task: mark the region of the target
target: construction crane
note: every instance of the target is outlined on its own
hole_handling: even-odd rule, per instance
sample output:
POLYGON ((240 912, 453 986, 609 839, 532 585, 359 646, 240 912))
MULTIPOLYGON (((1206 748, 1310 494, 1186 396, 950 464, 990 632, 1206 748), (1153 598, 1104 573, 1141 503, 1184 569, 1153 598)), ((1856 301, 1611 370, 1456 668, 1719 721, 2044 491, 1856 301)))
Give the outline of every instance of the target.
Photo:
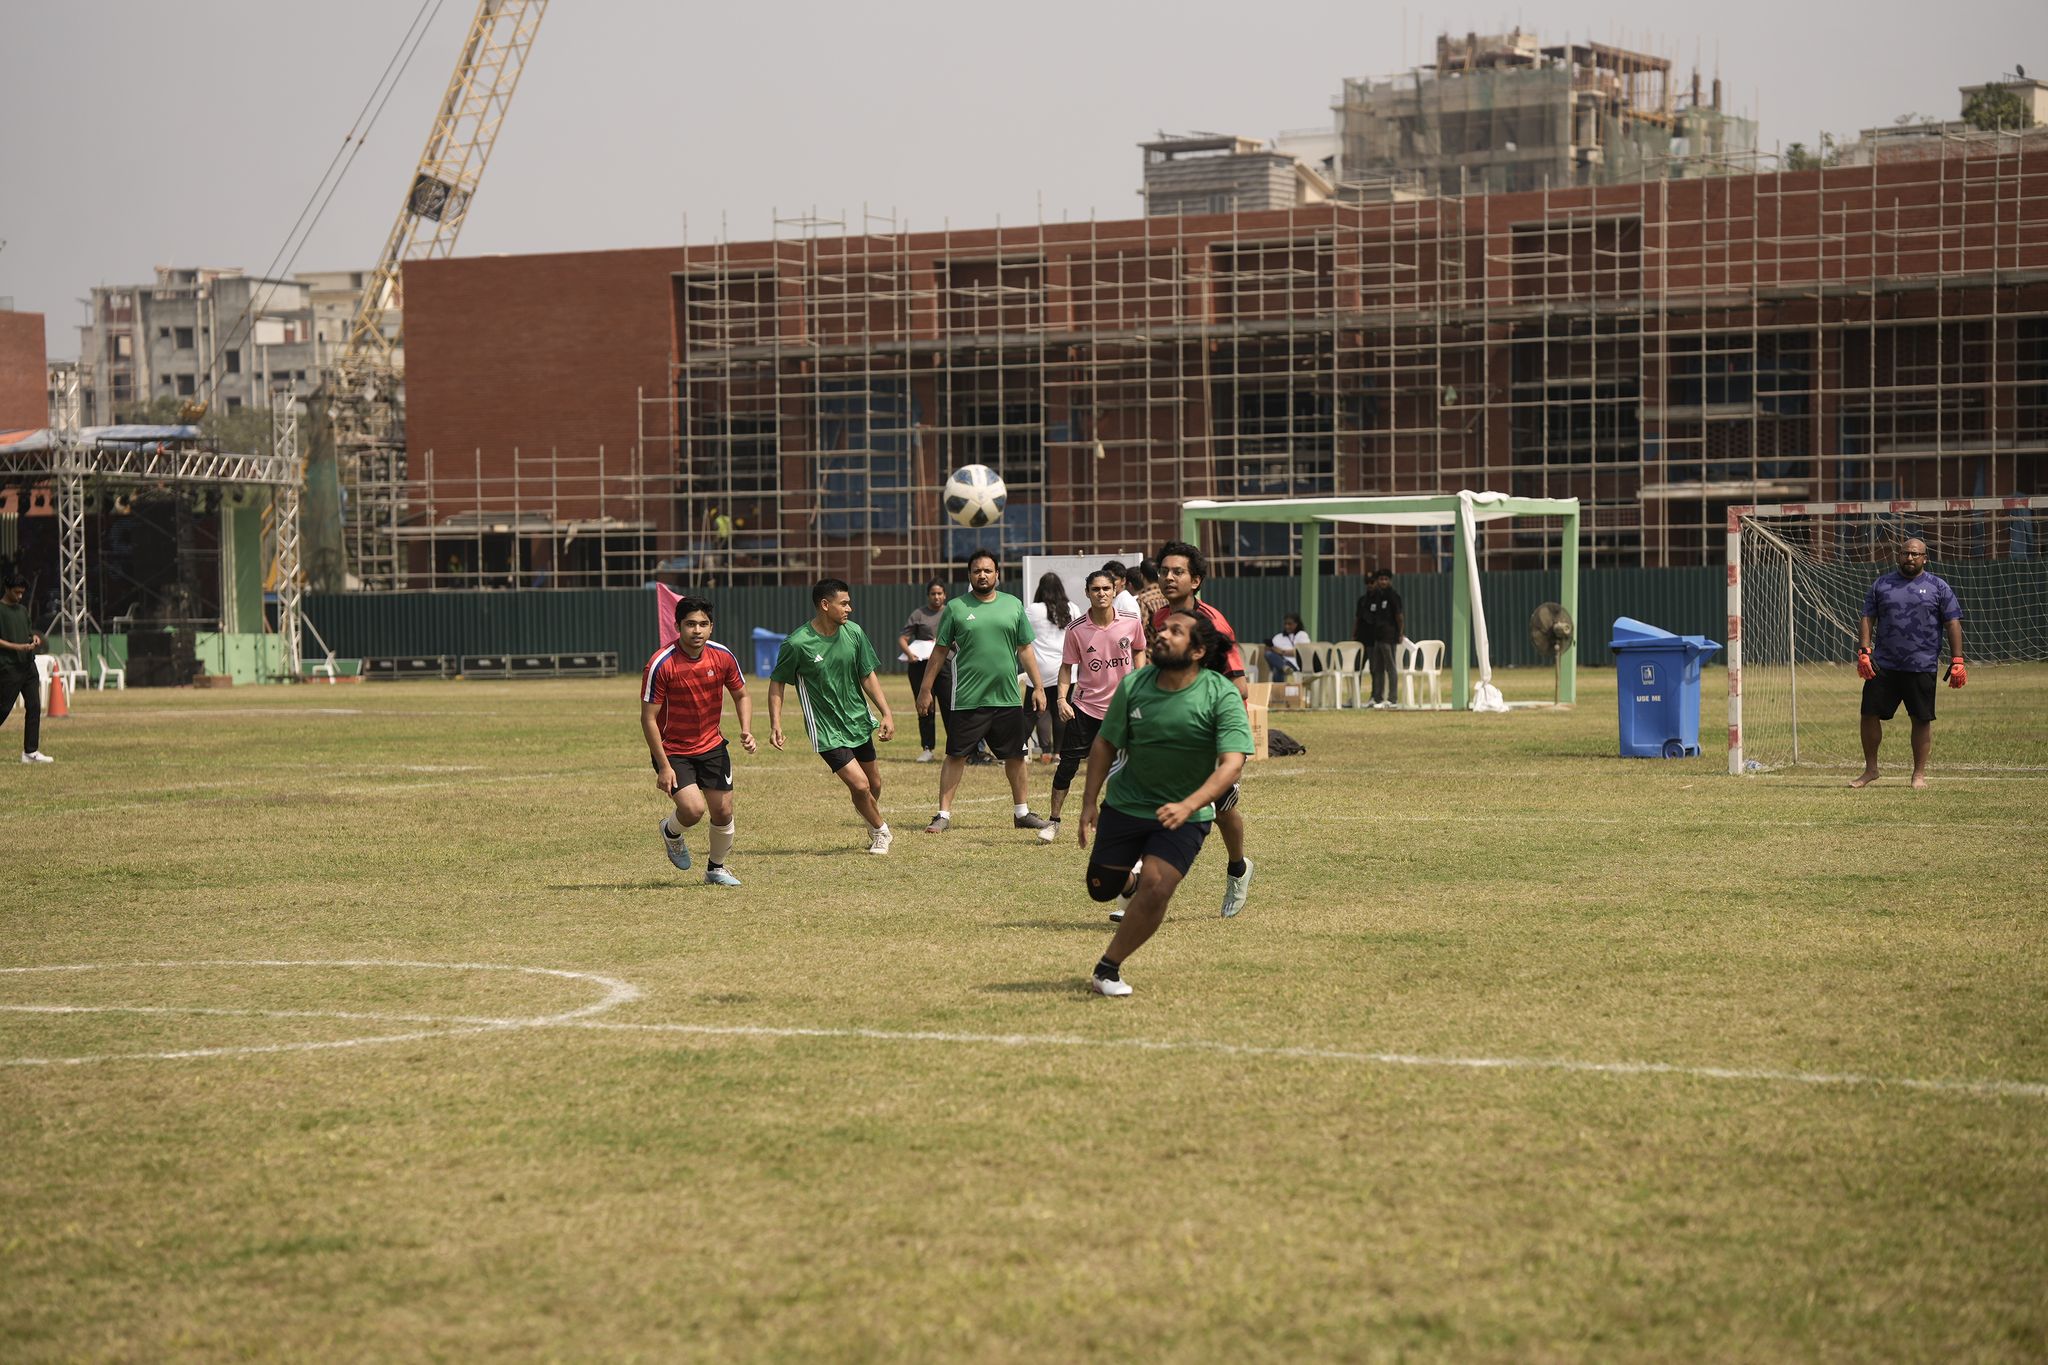
MULTIPOLYGON (((401 340, 391 321, 402 312, 402 269, 405 262, 451 255, 538 31, 548 0, 481 0, 415 171, 376 268, 367 278, 337 361, 325 377, 335 436, 340 495, 333 516, 324 518, 329 545, 308 545, 318 574, 322 559, 343 555, 347 584, 371 590, 397 587, 402 571, 397 530, 405 514, 406 462, 400 364, 401 340)), ((309 492, 319 501, 320 471, 309 469, 309 492)))

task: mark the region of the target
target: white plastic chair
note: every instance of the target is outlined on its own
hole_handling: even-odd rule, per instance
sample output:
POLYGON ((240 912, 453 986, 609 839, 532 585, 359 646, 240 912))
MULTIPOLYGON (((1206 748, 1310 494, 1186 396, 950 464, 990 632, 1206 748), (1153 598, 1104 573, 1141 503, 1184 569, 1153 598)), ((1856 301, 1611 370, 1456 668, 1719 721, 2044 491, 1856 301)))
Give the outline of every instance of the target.
POLYGON ((47 716, 49 708, 51 679, 57 671, 57 661, 48 655, 37 655, 34 660, 37 672, 39 689, 39 708, 47 716))
POLYGON ((1312 708, 1336 704, 1336 646, 1330 642, 1312 641, 1298 649, 1303 662, 1297 677, 1308 705, 1312 708), (1323 701, 1326 695, 1331 699, 1327 702, 1323 701))
POLYGON ((62 675, 67 698, 74 696, 85 686, 89 674, 78 655, 69 653, 54 656, 58 670, 62 675))
POLYGON ((98 690, 104 691, 111 678, 117 690, 125 690, 125 667, 109 666, 105 655, 101 654, 98 659, 98 673, 97 684, 98 690))
POLYGON ((1417 709, 1421 681, 1426 679, 1430 695, 1429 709, 1442 709, 1441 666, 1445 642, 1438 640, 1428 640, 1419 642, 1404 641, 1397 655, 1398 671, 1403 709, 1417 709))
POLYGON ((1365 678, 1366 645, 1356 641, 1339 641, 1332 644, 1332 686, 1335 704, 1341 710, 1345 704, 1344 698, 1348 689, 1352 699, 1351 706, 1361 709, 1365 704, 1365 678))

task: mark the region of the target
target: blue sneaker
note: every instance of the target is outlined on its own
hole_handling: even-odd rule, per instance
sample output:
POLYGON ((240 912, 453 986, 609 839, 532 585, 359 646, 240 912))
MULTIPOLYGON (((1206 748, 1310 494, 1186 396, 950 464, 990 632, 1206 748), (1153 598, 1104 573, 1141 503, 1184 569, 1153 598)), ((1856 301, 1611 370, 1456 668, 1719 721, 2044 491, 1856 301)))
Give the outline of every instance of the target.
POLYGON ((737 887, 741 885, 740 880, 727 869, 721 866, 707 869, 703 879, 706 884, 737 887))
POLYGON ((678 870, 688 870, 692 865, 692 858, 683 835, 669 836, 666 827, 667 822, 665 818, 658 826, 670 861, 678 870))

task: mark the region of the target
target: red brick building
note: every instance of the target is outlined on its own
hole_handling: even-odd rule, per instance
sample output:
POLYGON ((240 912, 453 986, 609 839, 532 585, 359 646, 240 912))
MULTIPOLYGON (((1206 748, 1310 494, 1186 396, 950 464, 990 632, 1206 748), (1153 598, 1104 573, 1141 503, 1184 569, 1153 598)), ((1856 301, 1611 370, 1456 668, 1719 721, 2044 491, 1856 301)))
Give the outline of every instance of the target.
POLYGON ((0 311, 0 430, 39 428, 48 425, 48 377, 45 344, 45 320, 42 314, 0 311))
MULTIPOLYGON (((2048 492, 2048 153, 2028 151, 1849 169, 1360 205, 1326 204, 1270 213, 894 235, 809 223, 776 240, 651 250, 421 262, 406 270, 410 442, 416 567, 442 564, 443 541, 483 569, 636 582, 654 562, 717 577, 904 579, 939 567, 991 536, 947 527, 937 493, 949 469, 978 461, 1000 469, 1011 492, 1000 534, 1005 550, 1088 553, 1155 544, 1175 528, 1183 498, 1490 489, 1584 500, 1590 563, 1658 566, 1716 561, 1727 505, 1750 502, 2048 492)), ((1441 550, 1426 532, 1344 528, 1335 538, 1335 569, 1434 564, 1441 550)), ((1298 543, 1286 528, 1244 527, 1210 547, 1231 572, 1291 572, 1298 543)), ((1537 566, 1551 552, 1538 531, 1489 534, 1488 567, 1537 566)))

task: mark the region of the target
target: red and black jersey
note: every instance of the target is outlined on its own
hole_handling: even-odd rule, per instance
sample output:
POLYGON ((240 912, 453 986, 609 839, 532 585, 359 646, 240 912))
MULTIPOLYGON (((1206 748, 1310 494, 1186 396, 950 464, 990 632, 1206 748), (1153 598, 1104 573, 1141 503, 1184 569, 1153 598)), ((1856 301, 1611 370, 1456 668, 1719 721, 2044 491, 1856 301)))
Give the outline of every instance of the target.
MULTIPOLYGON (((1232 679, 1245 676, 1243 659, 1230 624, 1219 610, 1197 598, 1194 605, 1198 614, 1204 618, 1221 634, 1233 641, 1226 655, 1224 675, 1232 679)), ((1154 612, 1149 622, 1149 631, 1157 631, 1174 609, 1170 604, 1154 612)))
POLYGON ((685 654, 679 643, 666 646, 650 658, 643 675, 642 701, 660 704, 664 752, 688 757, 707 753, 725 742, 720 729, 725 693, 744 694, 746 679, 732 650, 711 640, 695 660, 685 654))

